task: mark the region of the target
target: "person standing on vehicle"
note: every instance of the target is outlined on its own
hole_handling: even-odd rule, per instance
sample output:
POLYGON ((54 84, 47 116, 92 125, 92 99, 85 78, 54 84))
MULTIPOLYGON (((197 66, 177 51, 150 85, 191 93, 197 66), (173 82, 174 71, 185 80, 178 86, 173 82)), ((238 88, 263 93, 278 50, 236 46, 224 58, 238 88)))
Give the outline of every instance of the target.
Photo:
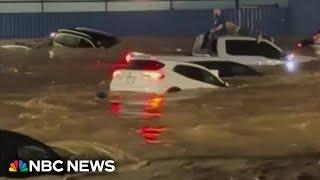
POLYGON ((227 33, 226 22, 225 18, 222 13, 221 9, 214 9, 213 12, 214 22, 213 20, 214 24, 212 25, 214 25, 211 31, 211 34, 214 34, 216 36, 226 35, 227 33))
POLYGON ((215 39, 220 36, 226 35, 227 33, 226 22, 224 17, 222 14, 221 9, 214 9, 213 11, 213 15, 214 19, 213 22, 214 22, 213 26, 208 33, 206 33, 205 37, 205 41, 203 45, 203 47, 206 47, 208 53, 212 53, 217 51, 214 49, 215 45, 213 44, 215 39))

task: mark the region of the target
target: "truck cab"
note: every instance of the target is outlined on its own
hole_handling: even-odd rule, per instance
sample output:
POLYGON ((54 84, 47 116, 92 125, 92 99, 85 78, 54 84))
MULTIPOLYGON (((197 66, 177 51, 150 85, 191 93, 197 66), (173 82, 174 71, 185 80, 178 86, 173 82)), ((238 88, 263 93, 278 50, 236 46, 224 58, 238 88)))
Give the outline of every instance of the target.
POLYGON ((218 62, 216 61, 222 62, 229 61, 253 67, 253 68, 263 66, 284 65, 286 70, 290 72, 294 72, 298 66, 299 63, 307 62, 313 60, 318 60, 318 58, 309 56, 298 55, 291 52, 284 52, 281 48, 277 46, 271 38, 259 36, 256 38, 248 36, 238 36, 232 35, 222 36, 215 38, 209 38, 209 36, 205 34, 200 34, 202 35, 197 36, 192 51, 192 55, 157 55, 157 57, 166 60, 189 62, 213 61, 218 62))
POLYGON ((223 36, 216 38, 210 39, 203 35, 199 35, 196 39, 193 49, 192 55, 195 57, 209 57, 222 58, 226 60, 238 62, 249 65, 273 65, 280 64, 284 54, 281 48, 274 44, 272 40, 260 37, 256 38, 243 36, 223 36))

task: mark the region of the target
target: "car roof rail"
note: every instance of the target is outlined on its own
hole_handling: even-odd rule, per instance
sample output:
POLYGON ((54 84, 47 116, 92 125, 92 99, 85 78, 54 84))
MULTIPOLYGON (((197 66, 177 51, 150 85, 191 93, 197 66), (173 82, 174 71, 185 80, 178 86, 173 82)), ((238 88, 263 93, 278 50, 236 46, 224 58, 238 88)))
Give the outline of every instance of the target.
POLYGON ((89 32, 96 33, 108 36, 112 36, 112 35, 106 32, 99 30, 91 28, 83 27, 76 27, 75 29, 79 31, 85 31, 89 32))

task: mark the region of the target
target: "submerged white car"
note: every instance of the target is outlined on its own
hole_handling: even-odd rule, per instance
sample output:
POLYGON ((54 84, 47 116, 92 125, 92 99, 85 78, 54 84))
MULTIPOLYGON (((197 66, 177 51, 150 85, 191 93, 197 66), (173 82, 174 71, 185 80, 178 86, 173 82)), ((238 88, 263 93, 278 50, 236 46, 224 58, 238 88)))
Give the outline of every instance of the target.
POLYGON ((130 61, 124 69, 116 70, 113 74, 113 78, 110 85, 110 91, 113 92, 119 91, 138 92, 159 94, 163 94, 167 93, 174 92, 186 89, 209 88, 215 88, 226 87, 229 85, 226 83, 217 76, 218 72, 215 70, 210 70, 204 67, 195 64, 171 61, 165 61, 157 59, 152 58, 145 55, 141 55, 130 59, 130 61))

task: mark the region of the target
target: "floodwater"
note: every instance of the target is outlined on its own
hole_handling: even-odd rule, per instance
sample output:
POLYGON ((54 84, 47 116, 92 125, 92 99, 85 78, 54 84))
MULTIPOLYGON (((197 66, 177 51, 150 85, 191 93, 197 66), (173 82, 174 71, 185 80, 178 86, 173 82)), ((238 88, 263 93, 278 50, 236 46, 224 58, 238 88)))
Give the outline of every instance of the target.
MULTIPOLYGON (((37 49, 35 55, 24 56, 17 53, 7 53, 1 71, 0 86, 0 128, 22 133, 37 139, 57 149, 71 152, 79 158, 114 158, 119 166, 118 173, 107 177, 113 179, 175 179, 179 177, 186 179, 304 179, 320 178, 319 156, 320 142, 320 95, 320 63, 316 61, 301 65, 295 73, 287 73, 276 67, 263 77, 254 77, 225 79, 231 84, 230 88, 217 90, 203 89, 186 91, 162 96, 135 93, 113 94, 104 99, 97 98, 96 93, 107 87, 111 65, 107 63, 102 69, 97 67, 96 62, 86 64, 77 63, 73 60, 64 64, 46 57, 47 49, 37 49)), ((89 176, 93 179, 105 179, 101 176, 89 176)), ((88 179, 89 177, 73 177, 69 179, 88 179)), ((58 177, 46 177, 54 179, 58 177)))

